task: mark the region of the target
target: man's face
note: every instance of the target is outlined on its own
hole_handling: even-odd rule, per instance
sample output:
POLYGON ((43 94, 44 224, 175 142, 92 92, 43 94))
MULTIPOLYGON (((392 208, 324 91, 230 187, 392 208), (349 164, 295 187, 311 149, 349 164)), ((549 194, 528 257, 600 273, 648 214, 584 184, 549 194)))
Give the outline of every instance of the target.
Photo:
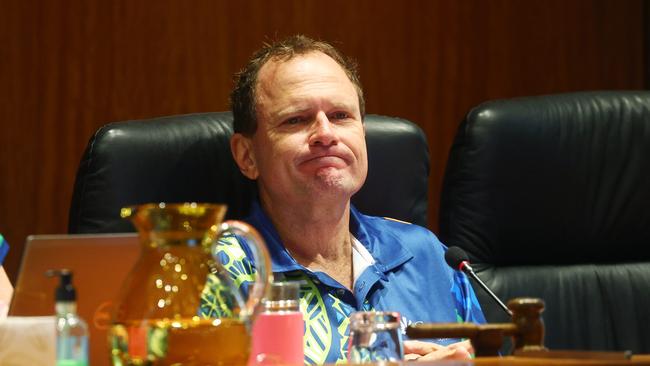
POLYGON ((348 200, 362 185, 367 175, 367 156, 364 127, 361 119, 356 89, 343 70, 332 58, 320 52, 314 52, 286 61, 269 61, 260 69, 256 91, 257 102, 256 107, 258 123, 257 132, 247 141, 250 163, 247 169, 241 169, 251 179, 257 178, 262 199, 281 200, 326 198, 336 200, 348 200))

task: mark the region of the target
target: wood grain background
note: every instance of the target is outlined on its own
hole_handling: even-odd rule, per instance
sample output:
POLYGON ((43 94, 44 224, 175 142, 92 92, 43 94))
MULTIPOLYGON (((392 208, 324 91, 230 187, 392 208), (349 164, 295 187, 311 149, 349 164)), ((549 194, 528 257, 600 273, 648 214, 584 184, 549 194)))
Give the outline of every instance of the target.
POLYGON ((358 60, 367 96, 367 112, 404 117, 420 125, 427 134, 431 152, 430 207, 430 228, 436 231, 438 198, 448 151, 460 120, 471 107, 488 99, 595 89, 642 89, 648 87, 648 2, 643 0, 311 0, 177 0, 0 0, 0 230, 12 246, 4 267, 15 280, 25 237, 30 234, 64 233, 77 164, 92 132, 106 122, 183 113, 226 110, 232 75, 265 40, 300 33, 334 42, 342 51, 358 60))

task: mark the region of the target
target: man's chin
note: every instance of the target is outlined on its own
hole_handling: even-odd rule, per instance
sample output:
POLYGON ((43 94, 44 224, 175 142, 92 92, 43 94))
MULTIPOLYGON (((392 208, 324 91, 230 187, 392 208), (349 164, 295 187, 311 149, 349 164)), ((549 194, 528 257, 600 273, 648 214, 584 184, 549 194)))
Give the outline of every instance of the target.
POLYGON ((349 179, 341 174, 338 169, 330 168, 320 169, 316 174, 316 184, 320 187, 327 190, 327 189, 338 190, 342 189, 348 184, 346 184, 349 179))
POLYGON ((354 184, 348 177, 332 176, 319 176, 314 186, 316 193, 322 196, 336 196, 344 199, 348 199, 361 188, 359 184, 354 184))

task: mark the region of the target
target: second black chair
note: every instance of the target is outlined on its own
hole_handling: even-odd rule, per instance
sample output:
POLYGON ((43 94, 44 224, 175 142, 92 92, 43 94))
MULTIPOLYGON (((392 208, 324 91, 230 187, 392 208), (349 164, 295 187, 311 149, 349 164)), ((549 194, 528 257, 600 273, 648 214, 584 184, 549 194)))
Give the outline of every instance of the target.
MULTIPOLYGON (((443 186, 440 215, 440 237, 445 244, 463 247, 469 254, 483 280, 504 300, 520 296, 539 297, 545 300, 546 346, 556 349, 620 350, 650 353, 650 339, 647 335, 647 326, 650 322, 650 175, 650 92, 590 92, 511 99, 485 103, 471 110, 461 125, 451 151, 443 186)), ((500 310, 477 288, 487 319, 494 322, 507 320, 500 310)))

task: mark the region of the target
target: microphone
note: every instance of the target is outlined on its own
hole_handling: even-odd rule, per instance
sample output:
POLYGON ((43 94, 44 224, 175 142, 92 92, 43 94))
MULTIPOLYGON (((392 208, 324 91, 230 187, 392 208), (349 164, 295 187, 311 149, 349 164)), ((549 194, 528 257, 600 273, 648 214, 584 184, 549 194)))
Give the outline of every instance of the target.
POLYGON ((507 307, 487 286, 475 273, 469 263, 469 259, 467 253, 459 247, 453 246, 454 247, 449 247, 445 254, 445 259, 448 265, 454 269, 464 272, 475 280, 490 296, 493 299, 500 305, 501 309, 505 311, 511 317, 512 313, 507 307))

